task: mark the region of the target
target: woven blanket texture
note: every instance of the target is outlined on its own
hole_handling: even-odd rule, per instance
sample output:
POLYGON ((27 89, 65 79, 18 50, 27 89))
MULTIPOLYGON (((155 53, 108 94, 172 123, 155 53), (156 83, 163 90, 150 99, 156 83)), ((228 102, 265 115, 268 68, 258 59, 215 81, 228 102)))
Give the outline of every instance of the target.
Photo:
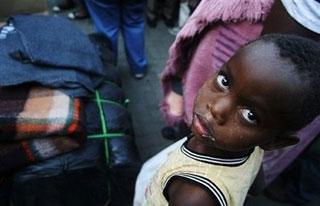
POLYGON ((22 87, 0 88, 0 174, 9 170, 47 159, 54 156, 71 151, 81 146, 86 138, 85 128, 83 123, 82 106, 80 99, 72 99, 61 91, 42 87, 33 87, 26 86, 22 87))

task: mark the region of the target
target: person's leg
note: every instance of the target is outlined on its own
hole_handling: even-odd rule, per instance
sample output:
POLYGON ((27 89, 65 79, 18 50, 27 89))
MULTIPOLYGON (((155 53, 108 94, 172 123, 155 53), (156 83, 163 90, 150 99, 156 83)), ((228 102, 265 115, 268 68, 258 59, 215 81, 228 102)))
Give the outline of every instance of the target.
POLYGON ((187 1, 188 5, 188 6, 190 10, 190 16, 192 14, 199 4, 201 0, 189 0, 187 1))
POLYGON ((75 5, 73 0, 63 0, 61 1, 51 9, 55 12, 59 12, 63 10, 72 9, 75 5))
POLYGON ((165 24, 169 27, 174 27, 177 23, 179 15, 180 4, 180 0, 165 0, 163 6, 162 13, 162 17, 164 20, 165 24))
POLYGON ((100 32, 104 34, 109 38, 111 42, 111 46, 112 50, 115 54, 117 57, 118 39, 118 34, 119 32, 121 19, 120 18, 120 11, 119 4, 117 0, 111 0, 107 1, 99 0, 90 0, 86 1, 87 8, 94 23, 97 32, 100 32))
POLYGON ((89 17, 88 14, 85 2, 84 0, 75 0, 75 1, 77 5, 77 9, 74 11, 68 14, 68 17, 71 19, 85 19, 89 17))
POLYGON ((147 0, 147 8, 146 10, 147 22, 150 27, 156 27, 159 13, 160 8, 159 5, 159 0, 147 0))
POLYGON ((139 77, 135 74, 145 74, 147 67, 147 62, 144 43, 144 11, 145 1, 140 1, 137 3, 124 3, 122 10, 122 31, 124 39, 124 42, 126 50, 126 54, 129 65, 132 72, 138 79, 139 77))

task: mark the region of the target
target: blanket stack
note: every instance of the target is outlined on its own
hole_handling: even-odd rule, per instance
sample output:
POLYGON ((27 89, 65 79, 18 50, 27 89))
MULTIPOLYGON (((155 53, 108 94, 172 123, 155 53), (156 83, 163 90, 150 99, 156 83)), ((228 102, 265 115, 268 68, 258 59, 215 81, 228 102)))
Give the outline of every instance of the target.
POLYGON ((5 26, 0 29, 0 77, 0 108, 0 206, 67 205, 104 205, 107 201, 111 201, 113 205, 130 205, 133 197, 134 182, 141 164, 139 155, 134 140, 134 135, 130 115, 126 107, 127 101, 121 88, 121 83, 115 63, 115 55, 110 48, 110 41, 100 34, 86 35, 69 21, 61 17, 29 15, 18 15, 10 18, 5 26))
POLYGON ((39 162, 79 148, 87 137, 82 121, 86 119, 82 114, 83 107, 80 98, 88 98, 102 82, 106 74, 106 70, 102 63, 97 46, 91 42, 87 35, 65 18, 39 15, 17 15, 9 18, 6 25, 0 28, 0 85, 0 176, 14 171, 27 165, 39 162))
POLYGON ((43 87, 31 86, 18 86, 16 87, 8 87, 0 89, 0 174, 11 172, 15 169, 20 168, 29 164, 45 160, 54 156, 71 151, 81 146, 85 139, 85 131, 82 120, 83 118, 81 113, 82 107, 80 99, 72 99, 61 91, 43 87))

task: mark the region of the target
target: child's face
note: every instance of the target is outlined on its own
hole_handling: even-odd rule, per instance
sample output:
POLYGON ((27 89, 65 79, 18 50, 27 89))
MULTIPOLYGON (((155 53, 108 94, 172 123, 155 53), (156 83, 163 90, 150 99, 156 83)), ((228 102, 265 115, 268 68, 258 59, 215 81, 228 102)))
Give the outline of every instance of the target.
POLYGON ((205 82, 198 94, 195 104, 192 128, 193 133, 197 138, 198 143, 229 151, 239 151, 248 149, 258 145, 261 146, 268 144, 288 132, 288 123, 294 120, 290 119, 294 107, 293 103, 300 93, 305 84, 297 74, 293 70, 294 66, 287 60, 281 59, 278 54, 278 49, 273 43, 257 42, 242 49, 225 64, 217 74, 205 82))

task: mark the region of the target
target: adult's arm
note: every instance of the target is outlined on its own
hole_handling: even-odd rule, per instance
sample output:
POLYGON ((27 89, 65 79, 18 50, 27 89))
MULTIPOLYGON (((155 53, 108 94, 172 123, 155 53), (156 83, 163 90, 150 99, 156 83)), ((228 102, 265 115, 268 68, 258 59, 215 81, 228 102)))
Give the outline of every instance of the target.
MULTIPOLYGON (((262 34, 277 33, 294 34, 320 41, 320 27, 307 27, 302 23, 307 21, 307 22, 312 20, 314 26, 320 23, 320 9, 316 10, 315 6, 310 8, 310 4, 320 5, 319 0, 310 0, 306 1, 296 0, 275 0, 267 18, 263 29, 262 34)), ((284 148, 276 151, 266 151, 264 155, 263 165, 264 177, 266 185, 270 184, 285 168, 297 158, 317 135, 319 130, 320 122, 320 118, 318 115, 318 118, 306 127, 298 132, 300 141, 296 146, 284 148)))
MULTIPOLYGON (((295 19, 295 16, 291 16, 288 12, 283 3, 279 0, 275 0, 275 2, 272 7, 270 12, 264 24, 264 28, 263 29, 262 34, 275 33, 279 33, 294 34, 302 36, 316 40, 320 41, 320 35, 309 29, 300 23, 295 19)), ((320 21, 320 10, 319 12, 319 23, 320 21)))

